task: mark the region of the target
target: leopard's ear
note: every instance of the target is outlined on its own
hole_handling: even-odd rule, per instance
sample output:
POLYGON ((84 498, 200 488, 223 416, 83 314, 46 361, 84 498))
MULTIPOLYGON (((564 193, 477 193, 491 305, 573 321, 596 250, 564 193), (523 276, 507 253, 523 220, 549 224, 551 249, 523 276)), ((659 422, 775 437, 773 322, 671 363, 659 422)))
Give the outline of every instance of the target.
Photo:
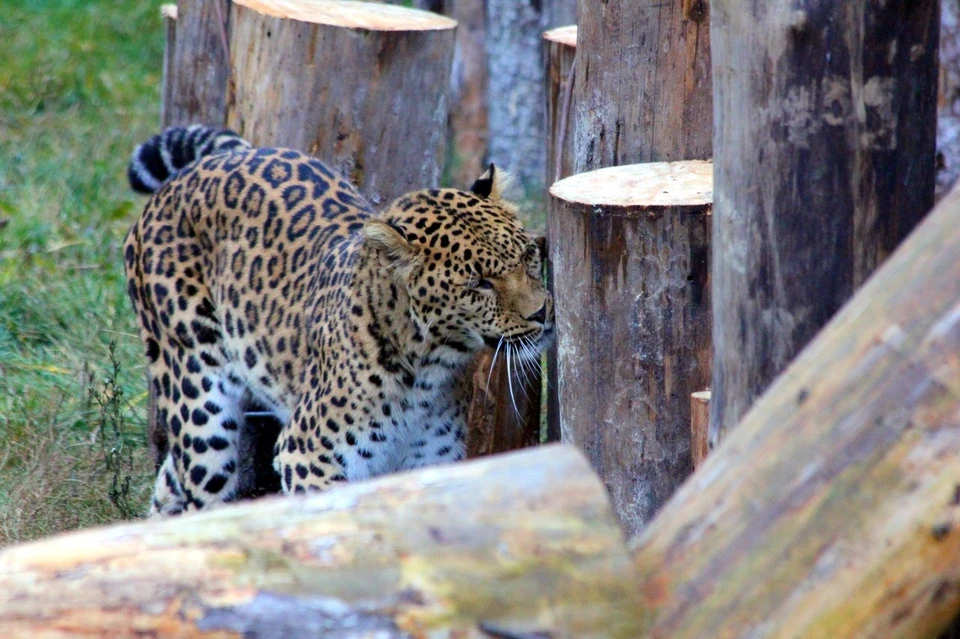
POLYGON ((485 173, 475 181, 470 190, 475 194, 485 199, 497 200, 501 200, 506 189, 510 179, 508 174, 503 171, 497 169, 492 162, 485 173))
POLYGON ((377 218, 366 220, 362 230, 366 244, 372 248, 380 255, 381 261, 384 265, 398 275, 405 275, 419 262, 420 256, 419 251, 408 242, 401 231, 394 226, 377 218))

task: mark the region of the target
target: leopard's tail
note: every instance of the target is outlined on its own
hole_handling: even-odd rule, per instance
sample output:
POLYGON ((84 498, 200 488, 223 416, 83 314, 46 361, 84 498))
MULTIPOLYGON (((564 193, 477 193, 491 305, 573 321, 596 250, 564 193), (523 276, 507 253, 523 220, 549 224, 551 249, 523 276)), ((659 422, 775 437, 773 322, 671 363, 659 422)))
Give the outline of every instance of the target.
POLYGON ((196 124, 187 127, 170 127, 135 148, 128 167, 128 178, 131 186, 135 191, 148 194, 157 191, 165 181, 196 160, 203 156, 238 148, 250 148, 250 144, 232 130, 196 124))

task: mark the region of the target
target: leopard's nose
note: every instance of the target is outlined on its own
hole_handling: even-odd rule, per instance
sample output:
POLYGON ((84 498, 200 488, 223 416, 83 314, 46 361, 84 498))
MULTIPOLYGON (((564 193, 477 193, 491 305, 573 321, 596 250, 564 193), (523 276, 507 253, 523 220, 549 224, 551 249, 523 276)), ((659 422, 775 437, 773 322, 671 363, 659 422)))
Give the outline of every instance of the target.
POLYGON ((545 303, 537 312, 526 318, 527 321, 535 322, 543 324, 546 320, 547 308, 547 304, 545 303))

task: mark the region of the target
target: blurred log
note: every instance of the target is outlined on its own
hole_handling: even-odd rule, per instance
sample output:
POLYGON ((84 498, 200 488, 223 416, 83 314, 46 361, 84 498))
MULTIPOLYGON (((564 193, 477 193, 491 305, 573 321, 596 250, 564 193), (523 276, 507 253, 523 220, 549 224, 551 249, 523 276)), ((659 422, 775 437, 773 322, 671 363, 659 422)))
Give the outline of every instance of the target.
POLYGON ((572 176, 556 183, 550 188, 551 210, 556 212, 550 255, 555 275, 561 439, 583 449, 609 489, 615 507, 628 535, 636 534, 692 470, 690 448, 690 393, 708 386, 710 345, 709 296, 710 223, 713 167, 706 161, 620 166, 572 176))
POLYGON ((704 0, 688 0, 654 3, 631 0, 580 0, 578 4, 578 70, 574 91, 574 173, 620 165, 649 162, 709 159, 712 155, 710 29, 709 3, 704 0))
MULTIPOLYGON (((572 121, 570 114, 575 65, 577 30, 575 25, 550 30, 543 35, 546 88, 546 184, 548 188, 556 181, 569 176, 573 173, 572 134, 572 121)), ((547 418, 546 441, 560 441, 560 432, 556 343, 547 352, 547 418)), ((553 228, 557 212, 551 209, 553 199, 548 197, 546 229, 548 248, 551 236, 557 234, 553 228)), ((551 262, 548 258, 546 262, 547 281, 550 292, 555 295, 551 262)))
POLYGON ((175 28, 174 46, 167 49, 169 65, 165 62, 164 98, 161 120, 162 127, 199 123, 215 126, 223 126, 226 116, 226 100, 229 71, 229 26, 227 22, 230 0, 178 0, 174 18, 175 28))
POLYGON ((649 623, 638 636, 685 638, 758 636, 823 637, 935 637, 960 610, 960 298, 960 192, 955 191, 945 199, 780 376, 644 532, 633 548, 649 623))
MULTIPOLYGON (((525 370, 512 366, 508 369, 506 362, 506 354, 501 350, 492 369, 494 351, 485 348, 475 358, 470 368, 471 400, 467 421, 466 441, 468 458, 509 451, 536 445, 541 442, 541 405, 543 390, 543 377, 538 366, 533 370, 525 370)), ((540 237, 536 240, 543 255, 545 250, 544 238, 540 237)))
POLYGON ((713 298, 724 302, 714 308, 714 343, 710 438, 713 446, 741 419, 755 400, 933 206, 937 82, 938 0, 903 3, 820 2, 797 0, 786 13, 779 5, 741 0, 712 0, 710 10, 714 22, 716 214, 714 233, 713 298))
POLYGON ((485 15, 483 2, 454 2, 450 0, 445 8, 447 15, 456 20, 458 24, 451 82, 451 102, 448 134, 452 185, 461 188, 471 185, 486 169, 488 142, 488 115, 487 96, 488 84, 485 39, 485 15))
POLYGON ((285 0, 234 0, 231 17, 232 89, 228 102, 227 124, 256 146, 284 146, 303 150, 323 160, 358 187, 377 209, 409 191, 438 185, 443 161, 448 108, 447 97, 454 46, 455 21, 432 13, 386 5, 326 0, 302 3, 285 0))
POLYGON ((350 484, 313 496, 262 500, 162 521, 124 525, 75 533, 0 551, 0 623, 5 637, 74 636, 135 637, 149 636, 352 637, 556 637, 637 637, 643 613, 637 604, 635 573, 602 487, 578 452, 568 448, 553 448, 350 484))
POLYGON ((693 466, 695 470, 701 466, 708 453, 708 436, 710 391, 699 391, 691 394, 691 453, 693 466))

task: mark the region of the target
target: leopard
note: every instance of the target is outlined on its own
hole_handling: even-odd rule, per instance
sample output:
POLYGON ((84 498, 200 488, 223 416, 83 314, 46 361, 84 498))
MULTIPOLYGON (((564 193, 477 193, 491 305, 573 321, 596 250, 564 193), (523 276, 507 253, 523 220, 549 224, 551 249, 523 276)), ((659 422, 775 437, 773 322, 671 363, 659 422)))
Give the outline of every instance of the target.
POLYGON ((157 423, 167 439, 166 455, 158 469, 149 516, 165 517, 237 501, 242 461, 239 452, 250 434, 244 427, 244 397, 252 397, 281 423, 272 451, 272 465, 285 495, 328 489, 335 485, 464 459, 469 393, 468 365, 478 350, 491 347, 518 365, 533 365, 554 338, 553 299, 545 286, 538 243, 519 218, 518 207, 504 196, 507 176, 492 163, 468 190, 429 188, 411 191, 376 212, 358 189, 315 157, 291 148, 257 148, 230 130, 197 125, 169 128, 135 148, 128 170, 131 187, 151 194, 124 242, 124 268, 154 397, 157 423))

